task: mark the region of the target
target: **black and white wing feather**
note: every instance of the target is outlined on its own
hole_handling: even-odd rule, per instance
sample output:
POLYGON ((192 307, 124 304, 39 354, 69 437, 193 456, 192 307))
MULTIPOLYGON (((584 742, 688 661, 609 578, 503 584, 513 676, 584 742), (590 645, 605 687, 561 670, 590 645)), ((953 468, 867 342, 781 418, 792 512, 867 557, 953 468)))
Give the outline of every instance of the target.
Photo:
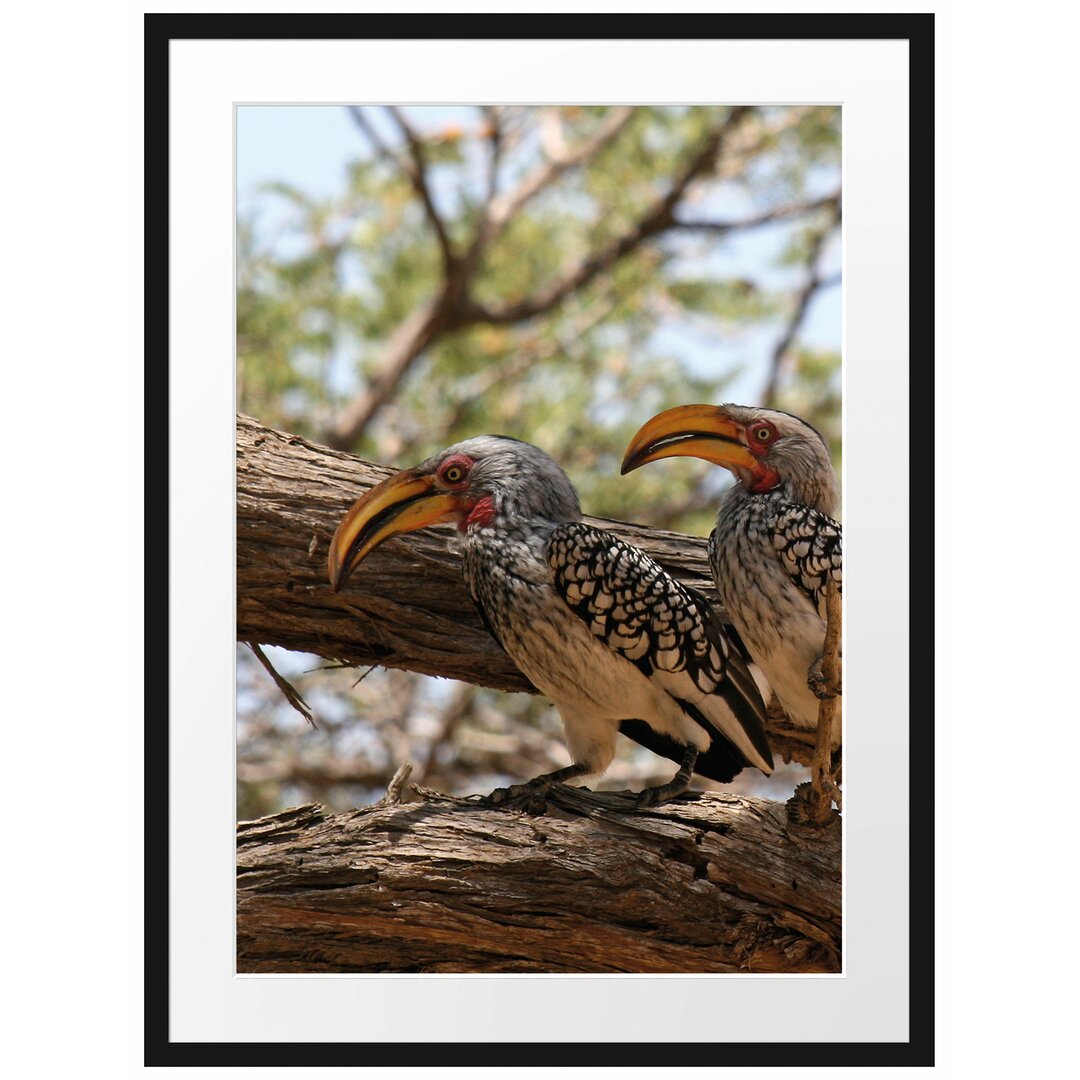
MULTIPOLYGON (((772 758, 764 728, 765 710, 758 688, 739 652, 730 644, 718 617, 705 596, 679 582, 642 551, 608 533, 580 522, 557 527, 547 543, 547 557, 554 574, 553 587, 596 637, 635 665, 649 678, 659 685, 714 737, 709 750, 700 757, 695 771, 727 781, 747 763, 771 773, 772 758)), ((624 733, 664 756, 679 760, 683 748, 648 728, 644 721, 626 721, 622 727, 624 733)))
POLYGON ((831 578, 842 590, 842 529, 839 523, 814 509, 793 504, 785 506, 777 518, 772 535, 773 544, 783 566, 791 578, 815 605, 821 618, 825 618, 825 587, 831 578))

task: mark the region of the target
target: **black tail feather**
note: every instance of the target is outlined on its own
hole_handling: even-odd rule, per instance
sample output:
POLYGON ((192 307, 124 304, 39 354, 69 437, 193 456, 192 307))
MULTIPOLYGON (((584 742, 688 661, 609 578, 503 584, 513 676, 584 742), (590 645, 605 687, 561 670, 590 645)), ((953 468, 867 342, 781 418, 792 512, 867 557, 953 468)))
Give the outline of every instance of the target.
MULTIPOLYGON (((729 782, 748 764, 741 752, 698 714, 695 719, 703 723, 713 734, 713 740, 708 750, 699 754, 694 767, 695 773, 720 782, 729 782)), ((637 719, 620 721, 620 732, 654 753, 678 763, 682 762, 685 752, 685 746, 666 735, 656 732, 644 721, 637 719)))

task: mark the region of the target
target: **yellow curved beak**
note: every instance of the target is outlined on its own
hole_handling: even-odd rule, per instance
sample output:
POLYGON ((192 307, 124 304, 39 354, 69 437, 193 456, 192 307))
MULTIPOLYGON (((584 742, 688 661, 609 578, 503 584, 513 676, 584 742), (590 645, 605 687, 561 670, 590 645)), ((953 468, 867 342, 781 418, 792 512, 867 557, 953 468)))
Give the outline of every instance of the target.
POLYGON ((331 586, 336 593, 363 559, 392 535, 414 531, 448 519, 469 506, 463 495, 439 491, 435 486, 435 476, 407 470, 389 477, 374 487, 353 505, 337 527, 329 548, 328 571, 331 586))
POLYGON ((758 460, 745 446, 743 425, 733 420, 719 406, 695 404, 675 407, 658 414, 645 423, 633 437, 626 451, 621 469, 623 475, 647 463, 668 457, 694 456, 730 469, 739 468, 753 472, 760 468, 758 460))

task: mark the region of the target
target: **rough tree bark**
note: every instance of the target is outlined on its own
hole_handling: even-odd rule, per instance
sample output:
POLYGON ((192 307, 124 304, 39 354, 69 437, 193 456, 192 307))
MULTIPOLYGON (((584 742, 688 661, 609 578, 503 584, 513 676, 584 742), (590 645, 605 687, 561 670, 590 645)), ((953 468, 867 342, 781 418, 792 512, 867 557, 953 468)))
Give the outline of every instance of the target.
MULTIPOLYGON (((419 803, 402 803, 397 782, 382 804, 334 817, 311 805, 238 826, 238 966, 240 971, 479 971, 756 972, 838 971, 840 962, 840 828, 835 813, 823 827, 810 824, 802 798, 783 804, 714 793, 689 795, 647 812, 600 805, 586 792, 559 790, 548 799, 542 816, 423 793, 419 803)), ((483 629, 462 582, 458 560, 445 546, 450 529, 420 531, 380 547, 342 594, 334 596, 326 579, 327 544, 350 502, 391 471, 237 417, 237 640, 308 651, 336 661, 401 667, 504 689, 533 689, 483 629)), ((703 539, 592 518, 647 551, 672 573, 715 598, 703 539)), ((775 716, 769 729, 774 751, 809 764, 813 745, 775 716)))
POLYGON ((797 824, 782 804, 715 793, 698 794, 646 812, 599 808, 582 792, 567 790, 550 797, 544 816, 488 808, 454 799, 379 804, 335 817, 309 805, 238 827, 238 970, 245 972, 839 972, 841 929, 838 821, 823 829, 797 824))

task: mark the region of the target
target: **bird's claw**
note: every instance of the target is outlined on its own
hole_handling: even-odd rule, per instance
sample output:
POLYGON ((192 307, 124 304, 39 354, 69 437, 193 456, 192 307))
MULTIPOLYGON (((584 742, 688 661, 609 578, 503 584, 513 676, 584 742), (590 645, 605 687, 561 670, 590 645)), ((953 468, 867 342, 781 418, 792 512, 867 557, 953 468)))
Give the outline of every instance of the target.
POLYGON ((512 798, 513 790, 511 787, 495 788, 487 796, 478 796, 477 801, 484 805, 494 806, 503 805, 512 798))
POLYGON ((812 693, 820 700, 828 700, 841 695, 842 691, 838 689, 834 689, 824 677, 822 671, 823 658, 819 657, 811 666, 808 671, 807 684, 812 693))
POLYGON ((681 790, 676 792, 665 790, 665 786, 647 788, 637 792, 628 790, 589 792, 590 798, 598 805, 621 809, 646 808, 670 801, 685 793, 681 790))
POLYGON ((486 796, 482 796, 477 799, 478 804, 487 807, 519 808, 532 815, 542 815, 546 809, 546 798, 551 785, 538 785, 525 783, 496 789, 486 796))

